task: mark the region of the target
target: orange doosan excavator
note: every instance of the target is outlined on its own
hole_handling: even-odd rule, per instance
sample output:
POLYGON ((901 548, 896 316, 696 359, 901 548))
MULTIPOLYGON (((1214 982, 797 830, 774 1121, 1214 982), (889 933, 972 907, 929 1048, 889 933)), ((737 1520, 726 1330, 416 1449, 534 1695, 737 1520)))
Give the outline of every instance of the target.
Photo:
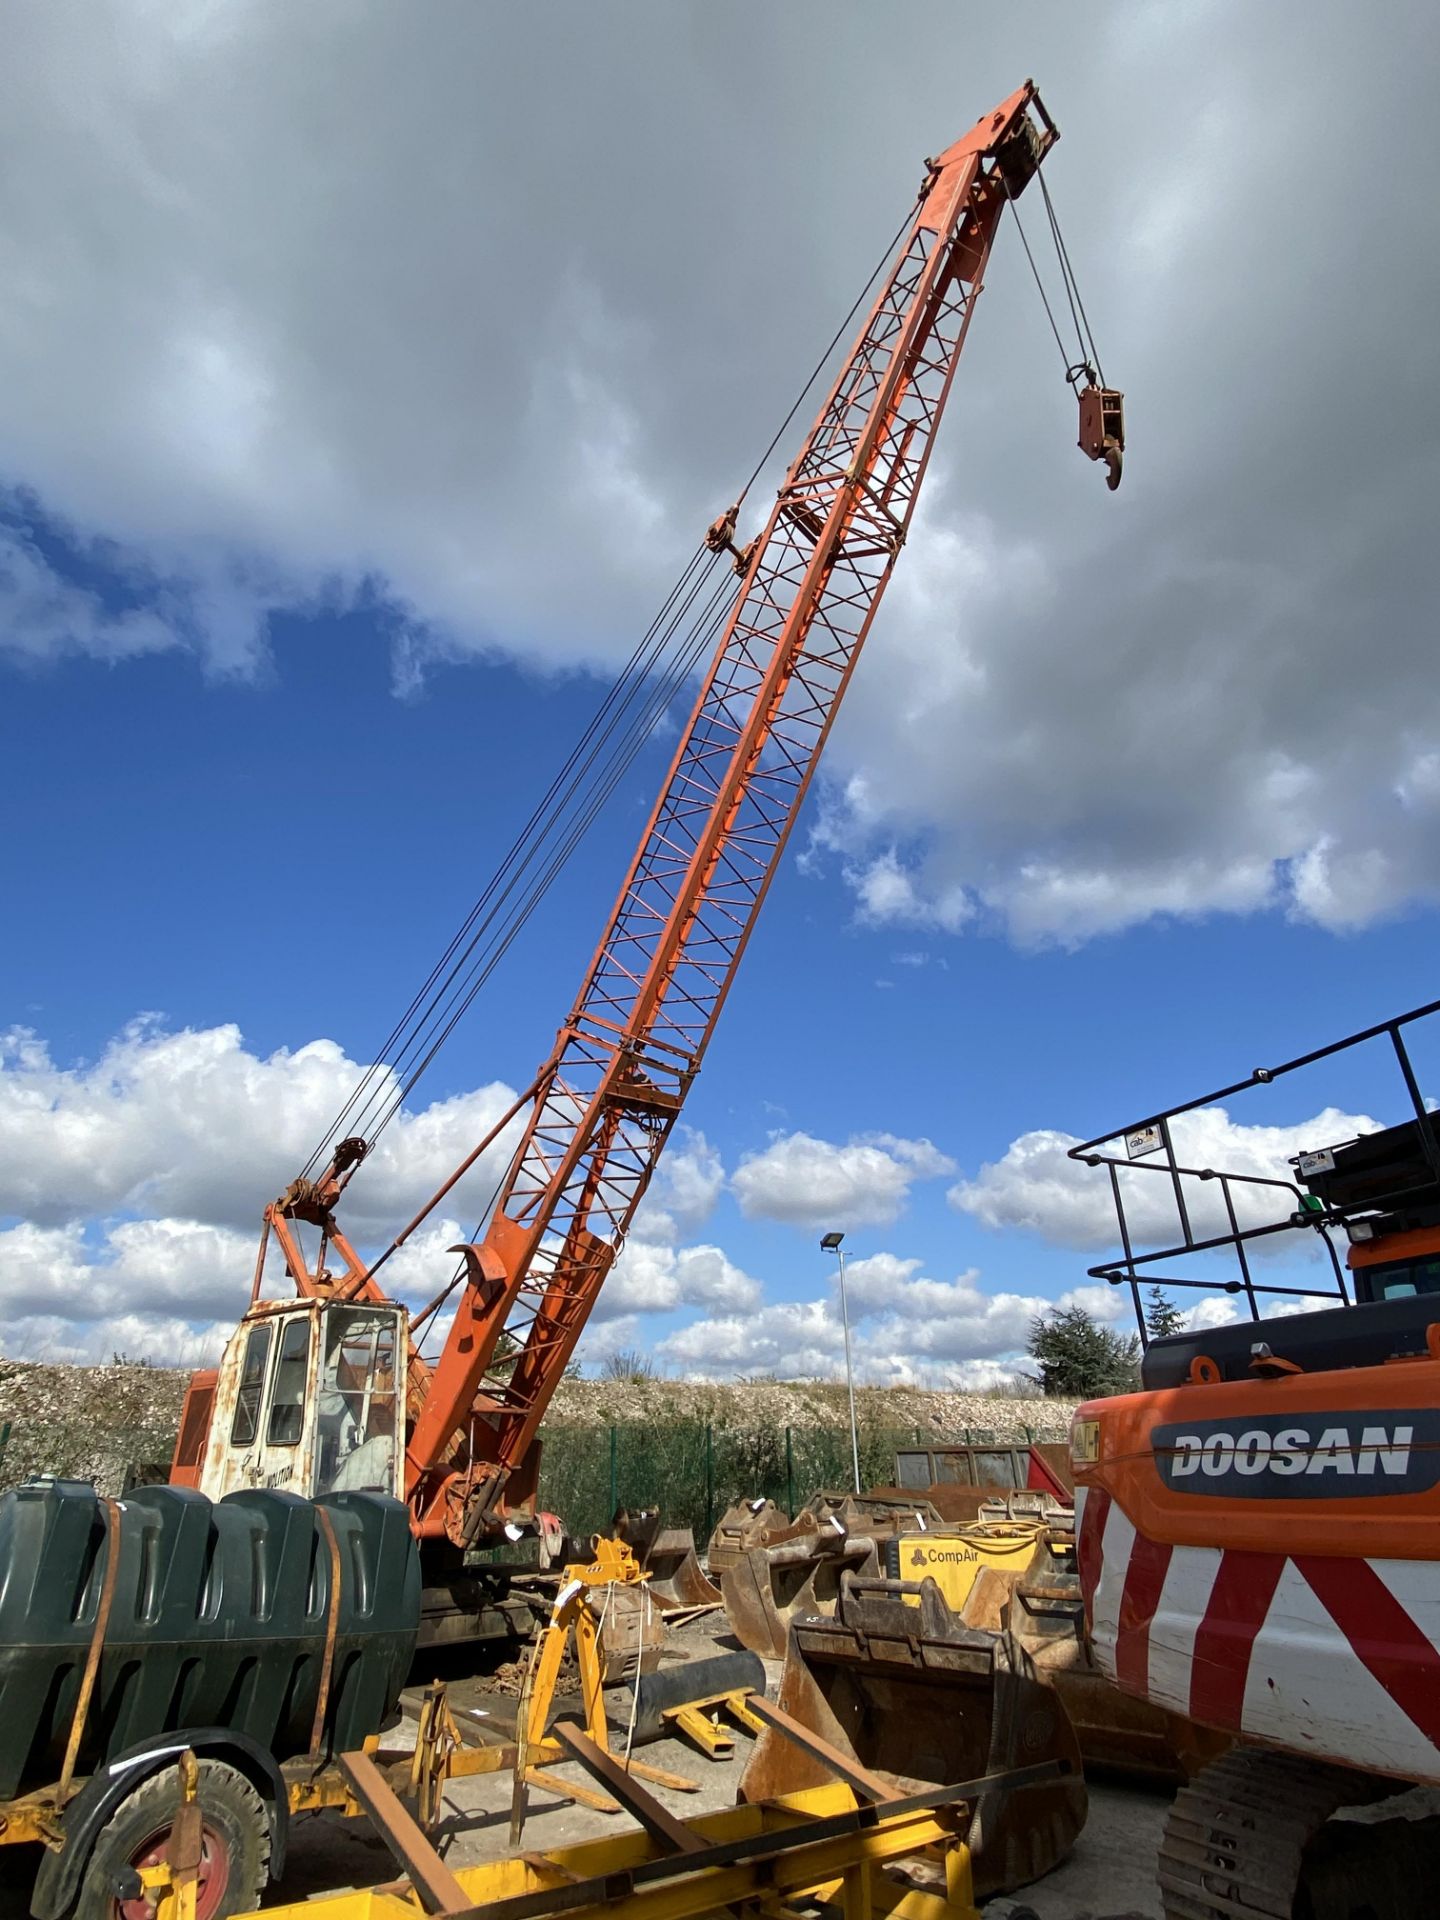
MULTIPOLYGON (((1002 214, 1025 191, 1058 135, 1029 81, 928 164, 918 197, 871 279, 880 289, 757 534, 739 544, 740 502, 716 520, 593 724, 372 1070, 302 1173, 266 1211, 252 1302, 217 1371, 195 1376, 185 1408, 171 1479, 217 1498, 240 1488, 274 1487, 312 1498, 362 1490, 392 1493, 405 1500, 423 1551, 431 1638, 503 1630, 503 1588, 472 1553, 545 1528, 537 1507, 540 1423, 677 1123, 909 527, 1002 214), (708 657, 700 692, 576 1000, 532 1083, 382 1255, 367 1260, 344 1231, 336 1210, 376 1140, 672 697, 708 657), (381 1288, 384 1264, 484 1155, 513 1141, 483 1232, 453 1250, 459 1265, 414 1322, 381 1288), (437 1358, 424 1358, 417 1337, 449 1303, 454 1311, 437 1358), (261 1299, 269 1256, 276 1253, 298 1298, 261 1299)), ((1080 445, 1119 480, 1123 406, 1084 339, 1065 372, 1080 401, 1080 445)), ((1070 269, 1046 195, 1062 275, 1070 269)))
MULTIPOLYGON (((1131 1291, 1138 1313, 1142 1283, 1202 1290, 1188 1328, 1147 1342, 1138 1392, 1082 1405, 1072 1427, 1080 1577, 1097 1661, 1123 1691, 1234 1737, 1234 1745, 1179 1793, 1164 1835, 1159 1871, 1167 1920, 1328 1913, 1318 1886, 1345 1850, 1333 1814, 1440 1781, 1440 1122, 1422 1093, 1415 1049, 1433 1040, 1438 1001, 1075 1148, 1071 1156, 1105 1173, 1115 1202, 1122 1254, 1091 1274, 1131 1291), (1185 1144, 1207 1136, 1188 1115, 1317 1065, 1355 1087, 1379 1051, 1405 1119, 1339 1139, 1321 1137, 1269 1174, 1196 1165, 1185 1144), (1233 1306, 1217 1315, 1217 1288, 1233 1306)), ((1397 1821, 1363 1856, 1364 1897, 1332 1910, 1382 1916, 1431 1912, 1435 1899, 1416 1885, 1420 1825, 1397 1821)))

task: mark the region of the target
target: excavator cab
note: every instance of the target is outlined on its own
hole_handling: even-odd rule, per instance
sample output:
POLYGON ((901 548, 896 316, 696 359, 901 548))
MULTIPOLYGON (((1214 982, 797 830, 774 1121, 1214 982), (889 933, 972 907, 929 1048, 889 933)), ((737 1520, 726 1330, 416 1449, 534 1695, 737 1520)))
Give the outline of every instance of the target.
POLYGON ((408 1317, 402 1306, 302 1300, 259 1302, 240 1321, 217 1372, 195 1375, 186 1398, 171 1483, 195 1486, 212 1499, 246 1488, 284 1489, 309 1498, 346 1491, 380 1492, 403 1498, 404 1440, 404 1388, 409 1344, 408 1317))

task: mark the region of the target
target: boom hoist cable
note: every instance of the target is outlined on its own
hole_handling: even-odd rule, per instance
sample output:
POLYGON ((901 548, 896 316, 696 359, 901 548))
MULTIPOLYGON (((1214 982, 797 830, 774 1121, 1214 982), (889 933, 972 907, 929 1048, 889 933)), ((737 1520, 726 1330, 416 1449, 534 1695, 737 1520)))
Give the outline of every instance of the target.
MULTIPOLYGON (((576 1000, 534 1082, 460 1172, 513 1120, 520 1132, 482 1234, 460 1249, 464 1279, 440 1357, 412 1401, 405 1484, 417 1530, 467 1548, 534 1514, 538 1427, 683 1108, 906 536, 1004 208, 1024 191, 1058 134, 1029 81, 932 162, 865 320, 757 535, 740 544, 737 509, 721 516, 705 538, 711 564, 728 551, 740 579, 702 602, 691 645, 715 626, 718 635, 689 720, 576 1000)), ((298 1285, 313 1292, 380 1298, 374 1275, 339 1233, 329 1209, 352 1165, 342 1139, 322 1180, 267 1210, 298 1285), (289 1230, 296 1218, 315 1222, 346 1263, 338 1283, 300 1259, 289 1230)), ((405 1042, 419 1067, 469 987, 477 949, 468 924, 414 1006, 405 1042)), ((503 915, 528 913, 537 887, 553 883, 586 810, 575 788, 576 810, 546 814, 547 857, 524 844, 531 891, 503 897, 503 915)), ((609 768, 629 750, 647 710, 641 698, 595 764, 609 768)), ((670 627, 662 622, 655 655, 674 670, 670 627)))
MULTIPOLYGON (((712 529, 689 562, 482 893, 303 1167, 302 1178, 313 1181, 340 1141, 348 1147, 343 1180, 377 1141, 487 981, 499 961, 555 883, 678 692, 712 647, 734 585, 705 593, 720 550, 712 529), (701 611, 686 626, 698 599, 701 611)), ((888 240, 864 286, 832 335, 741 490, 730 517, 734 517, 814 386, 894 250, 905 223, 888 240)))

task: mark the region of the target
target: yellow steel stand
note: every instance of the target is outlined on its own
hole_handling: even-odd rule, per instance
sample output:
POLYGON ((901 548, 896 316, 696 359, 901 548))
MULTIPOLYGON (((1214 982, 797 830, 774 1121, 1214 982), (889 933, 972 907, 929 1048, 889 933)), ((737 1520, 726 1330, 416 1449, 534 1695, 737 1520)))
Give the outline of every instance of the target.
MULTIPOLYGON (((592 1593, 612 1587, 642 1585, 648 1578, 629 1547, 617 1540, 596 1536, 592 1540, 592 1562, 566 1566, 550 1618, 534 1656, 517 1715, 517 1786, 512 1804, 511 1845, 519 1845, 526 1809, 525 1785, 535 1784, 603 1811, 618 1811, 616 1800, 606 1794, 548 1777, 547 1769, 569 1757, 546 1734, 559 1674, 570 1636, 574 1635, 585 1729, 596 1746, 609 1753, 609 1739, 603 1692, 603 1663, 597 1622, 587 1602, 592 1593)), ((625 1770, 652 1783, 684 1791, 698 1790, 696 1781, 629 1759, 625 1770)))
POLYGON ((199 1873, 203 1848, 203 1820, 198 1798, 199 1767, 194 1753, 186 1748, 178 1762, 181 1796, 166 1844, 166 1860, 155 1866, 136 1870, 155 1920, 195 1920, 199 1873))
POLYGON ((669 1727, 687 1737, 713 1760, 725 1760, 734 1750, 734 1735, 722 1724, 721 1715, 727 1715, 752 1735, 758 1736, 766 1725, 747 1704, 747 1696, 743 1691, 730 1690, 663 1710, 662 1717, 669 1727))

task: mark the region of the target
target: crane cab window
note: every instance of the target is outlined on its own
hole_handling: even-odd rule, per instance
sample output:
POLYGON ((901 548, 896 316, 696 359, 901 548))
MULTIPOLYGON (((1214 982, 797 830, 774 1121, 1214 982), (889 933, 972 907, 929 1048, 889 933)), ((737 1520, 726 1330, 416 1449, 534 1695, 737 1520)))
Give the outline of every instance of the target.
POLYGON ((371 1491, 391 1493, 395 1491, 397 1379, 397 1318, 393 1312, 359 1308, 331 1308, 325 1315, 324 1349, 318 1403, 319 1446, 317 1492, 371 1491))
POLYGON ((296 1446, 303 1435, 305 1391, 309 1344, 309 1314, 301 1314, 288 1319, 283 1328, 275 1369, 265 1441, 269 1446, 296 1446))
POLYGON ((254 1443, 258 1429, 260 1408, 272 1334, 272 1326, 268 1322, 252 1328, 247 1340, 230 1433, 231 1446, 248 1447, 254 1443))

